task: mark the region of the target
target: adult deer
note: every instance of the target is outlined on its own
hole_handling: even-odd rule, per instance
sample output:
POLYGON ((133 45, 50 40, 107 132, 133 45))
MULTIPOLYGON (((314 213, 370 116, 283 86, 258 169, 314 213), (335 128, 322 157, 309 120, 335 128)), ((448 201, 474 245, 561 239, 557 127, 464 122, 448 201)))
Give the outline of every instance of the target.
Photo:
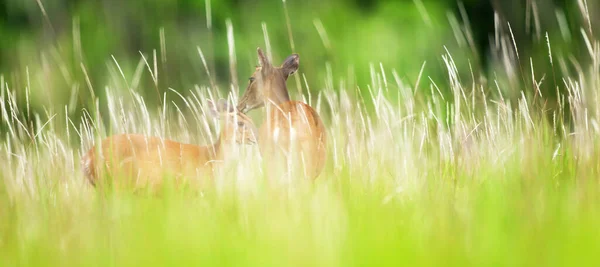
POLYGON ((224 160, 234 144, 251 144, 256 143, 256 129, 251 119, 238 111, 221 99, 216 107, 211 101, 207 101, 209 105, 209 115, 220 117, 221 132, 215 143, 207 146, 201 146, 181 143, 156 137, 136 134, 124 134, 114 135, 102 140, 100 144, 92 147, 82 159, 82 165, 86 178, 95 186, 104 182, 106 177, 112 177, 111 183, 117 188, 126 187, 138 188, 144 186, 156 188, 162 185, 164 177, 175 177, 175 186, 187 182, 193 186, 203 183, 201 177, 213 177, 213 169, 219 162, 224 160))
MULTIPOLYGON (((286 84, 288 77, 296 72, 299 66, 299 56, 295 54, 290 55, 279 67, 273 66, 267 57, 263 53, 259 47, 257 51, 260 65, 249 79, 249 83, 244 94, 241 98, 237 107, 241 112, 246 113, 250 110, 266 106, 266 121, 260 126, 258 142, 261 153, 270 162, 282 159, 290 165, 302 166, 301 168, 287 171, 293 171, 295 175, 300 175, 312 178, 318 177, 324 166, 326 159, 326 132, 323 122, 315 110, 307 104, 297 101, 291 101, 289 95, 286 84)), ((271 164, 268 168, 275 168, 271 164)))

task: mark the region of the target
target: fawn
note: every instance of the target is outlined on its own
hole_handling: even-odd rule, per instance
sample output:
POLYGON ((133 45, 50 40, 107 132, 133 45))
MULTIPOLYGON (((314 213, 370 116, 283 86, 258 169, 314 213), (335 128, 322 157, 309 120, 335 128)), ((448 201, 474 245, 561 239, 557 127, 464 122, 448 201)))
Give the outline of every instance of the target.
POLYGON ((237 106, 242 113, 246 113, 250 110, 266 106, 266 121, 260 126, 258 142, 261 153, 270 163, 274 160, 286 160, 288 164, 298 164, 303 167, 294 175, 301 175, 314 179, 322 172, 326 159, 326 131, 323 123, 316 111, 307 104, 297 101, 291 101, 288 92, 286 84, 288 77, 296 72, 299 66, 299 56, 295 54, 290 55, 279 67, 273 66, 259 47, 257 51, 260 65, 249 79, 249 83, 237 106))
POLYGON ((156 137, 136 134, 122 134, 110 136, 97 145, 90 149, 81 161, 86 178, 95 186, 102 182, 107 182, 102 180, 108 174, 112 179, 112 184, 117 187, 131 187, 138 188, 144 186, 154 188, 162 185, 164 177, 170 176, 175 177, 175 185, 181 185, 185 180, 192 186, 203 183, 197 178, 206 177, 213 177, 213 165, 225 159, 228 146, 234 143, 241 144, 256 144, 256 129, 251 119, 238 111, 221 99, 216 106, 208 99, 210 115, 220 117, 221 132, 216 142, 212 145, 202 146, 181 143, 156 137))

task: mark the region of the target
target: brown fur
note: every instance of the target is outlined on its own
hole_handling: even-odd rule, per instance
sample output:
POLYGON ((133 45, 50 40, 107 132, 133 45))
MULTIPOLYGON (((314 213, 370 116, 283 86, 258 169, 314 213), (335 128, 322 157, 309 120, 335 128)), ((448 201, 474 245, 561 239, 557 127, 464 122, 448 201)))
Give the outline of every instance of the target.
POLYGON ((268 122, 263 124, 259 130, 259 146, 262 154, 269 155, 275 155, 279 158, 289 155, 292 159, 301 168, 294 171, 299 171, 301 175, 312 178, 316 178, 321 172, 324 166, 326 159, 326 147, 327 141, 325 132, 325 128, 319 116, 314 109, 304 103, 296 101, 289 101, 281 104, 276 107, 271 109, 268 115, 268 122))
POLYGON ((218 140, 214 144, 207 146, 199 146, 191 144, 186 144, 156 137, 136 134, 124 134, 114 135, 102 140, 100 144, 91 148, 82 159, 82 166, 86 177, 93 185, 98 186, 107 182, 111 183, 118 188, 138 188, 144 186, 154 188, 162 186, 164 177, 173 177, 175 186, 187 183, 193 186, 199 186, 204 182, 202 178, 212 178, 214 165, 220 161, 224 160, 224 146, 234 141, 239 144, 256 142, 254 126, 250 118, 238 112, 237 121, 230 119, 222 123, 222 130, 218 140), (113 178, 109 181, 101 180, 106 177, 113 178), (237 140, 232 140, 235 135, 237 140))
POLYGON ((295 54, 288 57, 280 67, 273 67, 259 48, 258 53, 261 64, 252 75, 248 86, 238 105, 238 109, 243 113, 263 106, 267 107, 267 117, 259 131, 259 144, 261 153, 268 161, 271 168, 276 168, 270 162, 282 160, 278 164, 291 160, 296 166, 303 166, 298 170, 289 170, 296 172, 300 171, 299 175, 304 175, 314 179, 321 173, 326 161, 326 149, 327 143, 325 127, 320 117, 314 109, 305 103, 290 100, 286 85, 287 78, 296 71, 299 65, 299 56, 295 54))

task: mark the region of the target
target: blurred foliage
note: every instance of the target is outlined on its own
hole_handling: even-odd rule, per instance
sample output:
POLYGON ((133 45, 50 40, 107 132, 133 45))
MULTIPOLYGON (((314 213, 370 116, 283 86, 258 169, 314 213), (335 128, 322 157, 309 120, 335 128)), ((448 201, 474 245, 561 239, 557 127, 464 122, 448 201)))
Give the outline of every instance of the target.
MULTIPOLYGON (((294 51, 301 55, 300 75, 305 75, 310 89, 314 92, 325 86, 346 87, 352 91, 357 86, 363 91, 371 82, 371 69, 385 68, 390 84, 394 79, 390 70, 395 70, 404 83, 415 85, 422 64, 427 61, 423 78, 436 81, 444 94, 449 93, 449 86, 443 83, 447 79, 448 71, 441 56, 449 51, 461 76, 469 80, 473 71, 476 77, 491 77, 503 82, 501 75, 495 72, 503 67, 493 40, 496 28, 501 28, 504 35, 508 33, 506 21, 510 23, 521 56, 520 69, 529 70, 529 56, 540 73, 553 73, 549 63, 545 32, 549 34, 554 51, 583 61, 587 54, 579 28, 598 29, 597 16, 591 16, 589 28, 577 1, 561 0, 465 0, 461 2, 440 0, 381 0, 377 1, 357 0, 293 0, 283 1, 235 0, 155 0, 133 1, 111 0, 3 0, 0 4, 0 71, 13 89, 22 93, 29 82, 34 106, 64 106, 75 87, 80 93, 80 104, 87 106, 91 88, 101 98, 104 86, 126 88, 131 85, 115 84, 114 78, 123 76, 130 83, 143 54, 152 67, 155 50, 159 82, 155 85, 145 65, 139 87, 150 100, 170 88, 185 90, 197 85, 210 85, 197 49, 202 48, 212 74, 222 90, 228 90, 231 83, 226 23, 230 18, 234 32, 237 78, 241 92, 256 63, 255 47, 266 47, 261 24, 266 23, 275 62, 279 62, 294 51), (291 49, 283 4, 287 5, 296 52, 291 49), (502 24, 496 26, 494 18, 495 11, 502 24), (164 54, 161 45, 161 31, 164 31, 164 54), (116 68, 115 60, 121 69, 116 68)), ((592 15, 600 10, 596 1, 588 1, 588 9, 592 15)), ((542 89, 552 95, 556 90, 554 85, 545 82, 542 89)), ((289 81, 290 90, 297 90, 297 82, 289 81)), ((512 77, 504 77, 508 83, 512 77)))

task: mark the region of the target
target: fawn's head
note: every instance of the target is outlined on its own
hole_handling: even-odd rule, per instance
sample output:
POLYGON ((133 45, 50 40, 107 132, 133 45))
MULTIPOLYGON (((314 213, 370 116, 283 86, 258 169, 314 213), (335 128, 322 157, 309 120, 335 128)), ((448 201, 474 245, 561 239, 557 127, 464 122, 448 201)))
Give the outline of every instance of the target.
POLYGON ((259 47, 257 51, 260 64, 249 79, 249 83, 244 94, 241 98, 238 104, 237 109, 244 113, 263 106, 267 102, 271 102, 275 104, 279 104, 286 101, 290 101, 286 85, 287 78, 296 72, 299 66, 299 55, 293 54, 287 57, 279 67, 273 66, 267 57, 263 53, 259 47))
POLYGON ((231 105, 224 99, 220 99, 216 104, 210 100, 207 100, 208 106, 211 115, 220 119, 221 128, 220 141, 226 143, 230 143, 234 142, 238 144, 253 144, 257 143, 257 130, 251 118, 235 109, 233 105, 231 105))

